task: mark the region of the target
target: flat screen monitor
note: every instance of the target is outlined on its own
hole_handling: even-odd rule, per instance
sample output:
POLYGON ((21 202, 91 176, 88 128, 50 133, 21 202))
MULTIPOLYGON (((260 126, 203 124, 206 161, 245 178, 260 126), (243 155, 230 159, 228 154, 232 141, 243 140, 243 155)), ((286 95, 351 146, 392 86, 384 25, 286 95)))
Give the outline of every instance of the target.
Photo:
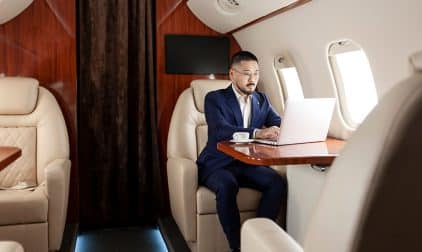
POLYGON ((173 74, 227 74, 229 67, 229 41, 228 37, 218 36, 204 36, 182 35, 165 35, 165 49, 166 73, 173 74))

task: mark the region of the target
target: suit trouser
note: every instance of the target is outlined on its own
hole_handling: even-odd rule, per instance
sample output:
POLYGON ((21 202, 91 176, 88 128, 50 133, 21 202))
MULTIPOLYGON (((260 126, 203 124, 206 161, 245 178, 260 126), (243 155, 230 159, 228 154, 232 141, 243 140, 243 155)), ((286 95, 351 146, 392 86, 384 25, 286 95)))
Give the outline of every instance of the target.
POLYGON ((240 248, 240 215, 236 200, 239 187, 248 187, 262 192, 260 203, 256 213, 257 217, 266 217, 275 220, 279 212, 283 199, 286 194, 286 183, 285 179, 272 169, 265 166, 257 166, 245 164, 235 160, 232 164, 223 169, 219 169, 207 177, 202 183, 216 194, 216 205, 218 217, 228 240, 231 249, 240 248))

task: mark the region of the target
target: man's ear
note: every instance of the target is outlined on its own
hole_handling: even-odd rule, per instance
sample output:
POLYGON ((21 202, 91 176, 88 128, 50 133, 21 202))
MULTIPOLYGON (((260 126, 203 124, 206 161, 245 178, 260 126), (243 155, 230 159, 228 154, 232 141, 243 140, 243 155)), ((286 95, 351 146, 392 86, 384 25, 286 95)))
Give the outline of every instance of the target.
POLYGON ((234 79, 234 75, 233 77, 234 73, 233 69, 230 69, 229 72, 229 77, 232 82, 234 79))

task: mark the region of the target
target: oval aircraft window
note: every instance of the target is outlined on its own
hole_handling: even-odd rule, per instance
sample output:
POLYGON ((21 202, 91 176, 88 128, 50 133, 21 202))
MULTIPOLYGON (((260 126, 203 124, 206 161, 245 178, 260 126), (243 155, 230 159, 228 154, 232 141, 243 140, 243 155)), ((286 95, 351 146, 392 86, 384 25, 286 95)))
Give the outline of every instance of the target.
POLYGON ((278 77, 282 87, 283 95, 285 101, 288 99, 303 99, 304 97, 302 87, 297 70, 295 66, 289 56, 285 55, 281 56, 275 56, 274 62, 274 66, 277 73, 277 77, 278 77))
POLYGON ((330 44, 328 52, 328 56, 339 99, 342 115, 344 120, 349 127, 356 128, 364 120, 367 115, 373 108, 377 104, 378 100, 373 77, 368 59, 362 48, 351 40, 342 40, 330 44))

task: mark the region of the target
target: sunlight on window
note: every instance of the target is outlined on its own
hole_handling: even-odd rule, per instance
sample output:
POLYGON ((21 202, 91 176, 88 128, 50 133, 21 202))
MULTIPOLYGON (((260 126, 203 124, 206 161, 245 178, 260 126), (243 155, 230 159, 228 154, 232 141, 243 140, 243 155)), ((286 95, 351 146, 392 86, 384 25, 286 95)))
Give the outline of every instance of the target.
POLYGON ((330 49, 331 62, 341 104, 343 116, 348 124, 353 127, 357 127, 365 118, 377 103, 378 100, 373 77, 369 62, 364 51, 355 44, 350 41, 336 42, 330 49))
POLYGON ((371 70, 367 59, 362 50, 355 51, 338 54, 335 56, 342 79, 345 96, 345 101, 349 110, 352 121, 358 124, 361 122, 377 103, 377 96, 371 70))
POLYGON ((297 71, 295 67, 290 67, 286 68, 278 69, 277 71, 282 81, 285 88, 286 95, 288 99, 302 99, 304 98, 300 80, 297 71))

